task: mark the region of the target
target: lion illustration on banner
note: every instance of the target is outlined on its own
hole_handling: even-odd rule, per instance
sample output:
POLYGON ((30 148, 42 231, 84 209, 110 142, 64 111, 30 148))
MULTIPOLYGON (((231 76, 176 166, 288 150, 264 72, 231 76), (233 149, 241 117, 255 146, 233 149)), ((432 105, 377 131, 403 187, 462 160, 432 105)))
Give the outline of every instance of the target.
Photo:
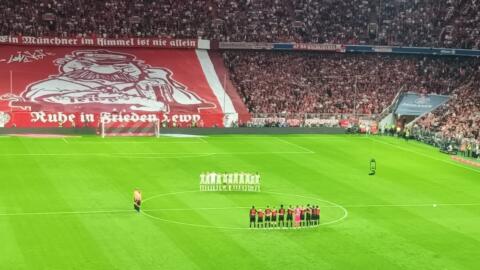
POLYGON ((169 112, 175 109, 186 110, 198 110, 216 107, 213 103, 207 102, 191 91, 184 85, 171 78, 173 74, 169 69, 147 65, 141 60, 137 60, 134 55, 106 50, 82 50, 75 51, 61 59, 57 59, 55 63, 59 68, 59 74, 50 76, 44 80, 31 83, 23 93, 15 100, 11 100, 11 106, 25 108, 35 111, 45 110, 82 111, 100 112, 115 111, 169 112))

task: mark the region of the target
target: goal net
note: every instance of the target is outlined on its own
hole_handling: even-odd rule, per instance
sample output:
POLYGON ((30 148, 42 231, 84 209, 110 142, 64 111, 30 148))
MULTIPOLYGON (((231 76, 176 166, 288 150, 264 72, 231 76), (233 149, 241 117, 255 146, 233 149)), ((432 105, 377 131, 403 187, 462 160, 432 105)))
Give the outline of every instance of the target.
POLYGON ((157 120, 153 122, 145 122, 141 121, 137 122, 130 122, 126 123, 112 122, 109 123, 101 122, 100 127, 100 135, 104 138, 108 136, 151 136, 160 137, 160 122, 161 121, 157 120))

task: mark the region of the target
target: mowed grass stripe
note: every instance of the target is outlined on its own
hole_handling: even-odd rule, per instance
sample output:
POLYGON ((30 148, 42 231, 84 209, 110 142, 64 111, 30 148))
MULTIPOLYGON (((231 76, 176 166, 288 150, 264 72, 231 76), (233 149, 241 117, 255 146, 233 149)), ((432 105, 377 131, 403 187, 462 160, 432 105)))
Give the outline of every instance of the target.
MULTIPOLYGON (((157 194, 197 189, 200 172, 208 170, 229 171, 260 171, 265 191, 310 195, 345 205, 389 205, 425 203, 438 200, 439 207, 352 207, 347 220, 336 225, 301 231, 237 231, 197 228, 161 222, 136 213, 15 217, 0 217, 0 225, 16 237, 1 237, 8 259, 0 259, 12 269, 71 269, 73 264, 84 269, 253 269, 277 269, 281 267, 299 267, 303 269, 443 269, 475 269, 479 251, 473 247, 478 244, 480 215, 478 206, 441 206, 441 203, 477 203, 479 198, 478 172, 444 163, 449 159, 436 150, 413 142, 408 143, 392 138, 349 136, 311 135, 245 136, 207 136, 202 143, 192 143, 198 139, 110 138, 104 140, 98 137, 68 138, 68 144, 62 140, 19 138, 9 138, 1 141, 0 159, 3 163, 0 206, 2 212, 114 209, 131 209, 132 189, 140 187, 146 198, 157 194), (377 176, 368 177, 368 161, 376 157, 379 166, 377 176), (163 158, 164 155, 216 153, 212 156, 163 158), (1 156, 1 154, 29 154, 64 154, 64 156, 1 156), (140 155, 160 158, 140 159, 140 155), (390 144, 411 150, 405 151, 390 144)), ((250 196, 222 194, 210 203, 244 206, 253 200, 250 196)), ((173 196, 171 200, 160 201, 166 208, 195 207, 200 201, 194 197, 173 196)), ((221 216, 211 217, 208 212, 198 209, 190 212, 192 218, 203 224, 219 225, 221 216)), ((280 200, 277 196, 264 194, 261 201, 280 200)), ((247 223, 246 213, 232 224, 247 223)), ((225 219, 237 219, 236 214, 226 212, 225 219)))
MULTIPOLYGON (((406 147, 398 142, 393 143, 389 141, 395 138, 384 138, 380 139, 371 139, 384 144, 389 145, 398 149, 411 153, 430 159, 438 161, 467 170, 474 172, 480 173, 480 169, 458 163, 450 160, 449 155, 439 154, 437 149, 435 149, 437 153, 433 154, 430 152, 426 152, 427 149, 423 148, 418 148, 412 149, 412 146, 406 147)), ((413 147, 418 146, 418 142, 412 142, 413 147)))
MULTIPOLYGON (((356 181, 352 186, 352 188, 355 188, 355 186, 361 185, 361 181, 356 181)), ((338 150, 341 152, 343 152, 342 154, 346 156, 348 156, 348 152, 347 154, 343 149, 338 150)), ((365 197, 372 197, 372 195, 365 194, 365 197)), ((392 190, 394 190, 398 192, 398 186, 397 188, 393 188, 392 190)), ((332 155, 330 152, 329 155, 326 156, 332 156, 332 155)), ((378 178, 378 176, 377 179, 374 178, 376 182, 378 178)), ((386 210, 389 211, 391 211, 391 209, 386 210)), ((448 188, 444 186, 443 186, 441 187, 448 188)), ((372 185, 374 184, 369 184, 372 185)), ((394 183, 393 181, 392 183, 394 183)))
MULTIPOLYGON (((91 265, 82 258, 82 250, 89 250, 97 255, 100 260, 97 259, 95 267, 111 267, 109 263, 104 261, 104 255, 90 233, 82 226, 81 217, 77 216, 71 216, 66 218, 57 216, 40 220, 30 217, 26 217, 22 219, 14 218, 9 218, 16 235, 16 240, 25 255, 27 265, 30 269, 39 268, 48 268, 50 261, 43 259, 51 254, 56 254, 62 258, 56 267, 68 267, 70 261, 78 261, 79 267, 90 267, 91 265), (75 243, 81 238, 81 242, 75 243), (52 246, 51 243, 57 243, 52 246)), ((19 182, 23 185, 23 190, 31 199, 30 204, 36 204, 42 202, 48 210, 53 208, 57 205, 67 206, 67 203, 44 169, 43 164, 31 159, 27 164, 23 164, 23 166, 28 165, 28 172, 35 172, 39 177, 35 177, 35 182, 31 182, 29 186, 24 186, 29 178, 24 178, 22 174, 18 174, 24 180, 19 182), (33 199, 35 198, 40 199, 39 201, 33 199)), ((25 211, 33 207, 26 201, 22 205, 22 210, 25 211)))

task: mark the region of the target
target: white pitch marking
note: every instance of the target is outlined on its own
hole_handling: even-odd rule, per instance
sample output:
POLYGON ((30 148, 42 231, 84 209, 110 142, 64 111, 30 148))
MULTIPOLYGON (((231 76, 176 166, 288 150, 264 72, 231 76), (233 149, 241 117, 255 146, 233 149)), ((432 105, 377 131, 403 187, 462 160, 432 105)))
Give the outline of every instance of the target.
POLYGON ((208 141, 207 141, 201 137, 198 137, 198 139, 204 143, 208 143, 208 141))
POLYGON ((155 198, 167 196, 180 194, 191 193, 195 193, 200 192, 197 190, 190 190, 186 191, 181 191, 166 193, 158 194, 147 198, 142 201, 144 204, 147 201, 151 200, 155 198))
POLYGON ((30 212, 8 213, 0 213, 0 216, 28 216, 47 215, 66 215, 87 214, 101 214, 118 213, 122 213, 135 212, 135 210, 132 210, 120 209, 118 210, 107 210, 85 211, 64 211, 42 212, 30 212))
MULTIPOLYGON (((231 138, 240 139, 246 140, 254 138, 255 139, 270 139, 278 136, 264 135, 263 135, 241 134, 231 134, 227 135, 221 135, 208 137, 214 140, 219 140, 223 139, 227 140, 231 140, 231 138)), ((288 138, 301 139, 305 138, 308 139, 341 139, 345 140, 354 139, 366 139, 369 137, 363 136, 351 136, 340 134, 337 136, 328 136, 319 134, 318 136, 305 136, 301 135, 297 136, 288 136, 288 138)))
POLYGON ((208 136, 201 135, 185 134, 175 134, 168 133, 164 134, 160 134, 161 137, 179 138, 199 138, 206 137, 208 136))
POLYGON ((342 205, 346 208, 366 208, 385 207, 432 207, 433 205, 440 206, 480 206, 480 203, 435 203, 424 203, 422 204, 381 204, 361 205, 342 205))
POLYGON ((156 155, 251 155, 260 154, 258 155, 267 154, 314 154, 314 152, 295 152, 281 151, 279 152, 216 152, 210 153, 212 152, 192 153, 185 152, 179 153, 152 153, 154 152, 148 153, 17 153, 4 153, 0 154, 0 157, 29 156, 63 156, 61 157, 70 156, 91 156, 95 155, 100 156, 110 156, 114 155, 118 156, 123 155, 151 155, 149 156, 156 155))
POLYGON ((378 140, 371 138, 370 139, 370 140, 384 144, 406 151, 429 158, 433 160, 439 161, 452 165, 469 170, 475 172, 480 173, 480 170, 477 170, 469 167, 463 166, 459 164, 452 162, 447 161, 442 159, 435 158, 429 155, 416 151, 409 149, 393 144, 379 140, 378 140))
POLYGON ((133 141, 132 142, 122 141, 116 142, 112 141, 96 142, 92 142, 84 141, 86 142, 78 141, 74 143, 83 144, 199 144, 204 142, 194 141, 171 141, 173 142, 165 141, 133 141))
MULTIPOLYGON (((324 223, 314 226, 306 227, 302 227, 303 229, 314 228, 321 226, 331 225, 340 222, 348 217, 348 210, 342 206, 338 204, 326 200, 318 199, 320 198, 311 197, 300 195, 286 193, 272 192, 262 192, 268 194, 287 195, 316 200, 322 202, 328 203, 333 207, 339 208, 343 210, 344 214, 343 216, 337 219, 324 223)), ((169 223, 190 226, 204 228, 222 229, 241 230, 251 230, 253 228, 243 227, 227 227, 208 225, 197 224, 187 223, 166 219, 151 215, 144 211, 141 211, 141 213, 150 218, 162 221, 169 223)), ((155 195, 144 200, 144 202, 156 198, 170 195, 188 193, 196 193, 202 191, 194 190, 185 191, 170 193, 161 194, 155 195)), ((273 230, 270 228, 264 228, 262 229, 273 230)), ((281 228, 274 228, 277 230, 281 230, 281 228)), ((256 228, 252 230, 256 230, 259 228, 256 228)))
POLYGON ((204 228, 211 229, 215 229, 236 230, 248 230, 252 231, 277 230, 275 231, 284 230, 304 230, 316 228, 323 225, 329 225, 327 224, 321 224, 313 226, 292 228, 282 227, 259 228, 241 227, 237 227, 215 226, 211 225, 195 224, 182 222, 171 220, 159 218, 159 217, 148 214, 143 211, 141 213, 148 217, 152 218, 153 219, 158 220, 169 223, 189 226, 194 227, 204 228))
POLYGON ((314 154, 315 152, 307 148, 294 143, 288 141, 284 139, 277 137, 272 137, 280 141, 294 146, 301 149, 305 150, 307 153, 314 154))
POLYGON ((326 136, 321 135, 317 136, 307 136, 291 137, 289 138, 294 138, 309 139, 313 139, 338 140, 342 140, 359 139, 367 139, 370 137, 364 136, 353 136, 349 137, 348 135, 346 136, 340 135, 342 136, 326 136))
POLYGON ((70 144, 69 143, 65 137, 62 137, 62 139, 66 144, 70 144))
POLYGON ((128 156, 124 155, 126 156, 112 154, 111 156, 114 157, 124 158, 133 159, 172 159, 189 158, 206 157, 215 155, 215 153, 211 153, 209 154, 195 154, 170 156, 137 156, 137 157, 129 155, 128 156))
MULTIPOLYGON (((81 211, 63 211, 41 212, 30 212, 8 213, 0 213, 0 216, 26 216, 49 215, 54 215, 99 214, 124 213, 135 212, 135 210, 120 209, 116 210, 103 210, 81 211)), ((434 204, 430 203, 424 203, 420 204, 376 204, 354 205, 343 205, 344 208, 366 208, 389 207, 431 207, 436 204, 437 207, 446 206, 480 206, 480 203, 440 203, 434 204)), ((142 212, 149 212, 172 211, 186 211, 209 210, 216 210, 239 209, 247 209, 251 208, 247 206, 243 207, 241 206, 239 207, 217 207, 195 208, 162 208, 150 209, 142 210, 142 212)), ((190 191, 186 192, 178 192, 165 194, 161 194, 161 196, 154 196, 147 199, 149 200, 159 197, 163 196, 172 195, 191 192, 199 192, 197 191, 190 191)), ((338 205, 327 205, 320 208, 338 208, 338 205)))
POLYGON ((239 209, 250 209, 251 207, 246 206, 244 207, 215 207, 195 208, 163 208, 153 209, 141 210, 144 212, 154 212, 173 211, 188 211, 207 210, 220 210, 239 209))

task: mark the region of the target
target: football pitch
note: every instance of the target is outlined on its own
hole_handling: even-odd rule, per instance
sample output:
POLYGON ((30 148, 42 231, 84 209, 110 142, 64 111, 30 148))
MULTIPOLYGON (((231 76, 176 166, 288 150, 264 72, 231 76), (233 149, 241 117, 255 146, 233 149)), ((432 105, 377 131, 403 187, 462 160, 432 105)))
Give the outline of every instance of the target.
POLYGON ((53 138, 0 137, 0 269, 46 269, 50 270, 83 269, 99 270, 114 269, 355 269, 479 269, 480 263, 480 170, 455 162, 434 148, 420 143, 387 137, 371 137, 356 135, 218 135, 205 137, 117 138, 81 137, 53 138), (321 225, 315 228, 301 229, 249 229, 248 208, 252 207, 317 204, 321 209, 321 225), (258 172, 261 176, 261 192, 199 192, 199 175, 205 171, 226 172, 258 172), (141 214, 133 211, 132 192, 136 187, 142 190, 144 201, 141 214), (377 160, 377 175, 369 176, 369 162, 372 157, 377 160))

